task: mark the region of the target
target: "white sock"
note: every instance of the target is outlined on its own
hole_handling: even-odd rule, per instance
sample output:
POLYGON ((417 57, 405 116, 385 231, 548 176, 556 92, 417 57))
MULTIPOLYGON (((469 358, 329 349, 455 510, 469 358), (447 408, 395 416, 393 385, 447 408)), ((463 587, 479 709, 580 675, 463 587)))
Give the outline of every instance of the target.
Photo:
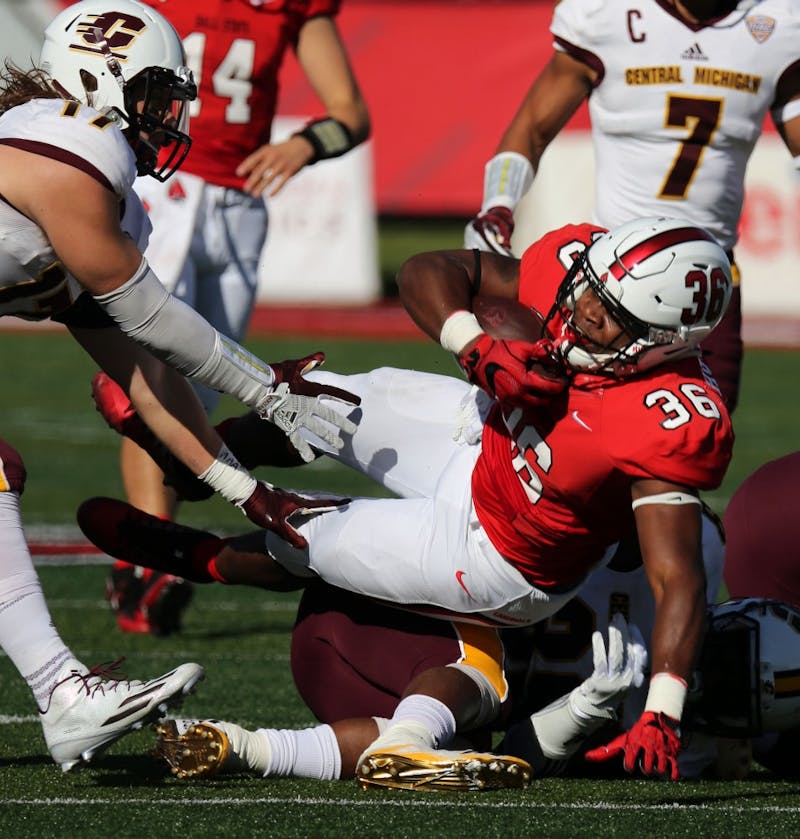
POLYGON ((266 736, 269 742, 270 753, 267 765, 262 769, 264 776, 288 776, 327 780, 339 779, 341 775, 341 756, 338 743, 333 730, 329 725, 324 724, 315 727, 298 730, 259 729, 256 734, 266 736))
POLYGON ((68 663, 85 671, 60 637, 53 624, 25 539, 19 511, 19 495, 15 492, 0 492, 0 645, 29 686, 40 709, 46 708, 53 688, 68 663))
POLYGON ((415 723, 421 725, 431 733, 433 748, 438 748, 440 744, 448 744, 455 734, 456 724, 453 714, 449 707, 435 698, 423 695, 412 695, 401 700, 396 709, 390 722, 390 728, 405 723, 415 723))

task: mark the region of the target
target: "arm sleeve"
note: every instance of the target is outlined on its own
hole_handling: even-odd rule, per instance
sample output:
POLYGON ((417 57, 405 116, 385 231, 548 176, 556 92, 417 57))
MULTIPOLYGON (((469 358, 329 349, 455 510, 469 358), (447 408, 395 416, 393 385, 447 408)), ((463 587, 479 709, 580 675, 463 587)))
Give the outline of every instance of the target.
POLYGON ((254 409, 272 389, 274 378, 272 368, 235 342, 222 335, 194 310, 171 295, 164 287, 143 258, 134 276, 120 287, 95 299, 124 333, 182 374, 215 390, 231 395, 254 409))

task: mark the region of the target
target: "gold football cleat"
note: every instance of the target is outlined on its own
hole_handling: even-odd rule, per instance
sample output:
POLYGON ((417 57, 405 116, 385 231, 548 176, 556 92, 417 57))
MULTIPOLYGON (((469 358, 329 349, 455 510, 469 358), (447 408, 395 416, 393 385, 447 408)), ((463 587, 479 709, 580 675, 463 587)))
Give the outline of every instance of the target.
POLYGON ((222 770, 230 752, 230 741, 225 732, 208 722, 198 722, 175 720, 162 720, 156 727, 157 738, 154 755, 167 763, 175 776, 182 779, 212 777, 222 770))
POLYGON ((411 745, 397 745, 388 750, 380 749, 367 753, 361 758, 357 771, 357 778, 362 788, 381 787, 427 791, 482 791, 523 788, 530 783, 532 772, 530 764, 516 757, 468 751, 422 750, 411 745))

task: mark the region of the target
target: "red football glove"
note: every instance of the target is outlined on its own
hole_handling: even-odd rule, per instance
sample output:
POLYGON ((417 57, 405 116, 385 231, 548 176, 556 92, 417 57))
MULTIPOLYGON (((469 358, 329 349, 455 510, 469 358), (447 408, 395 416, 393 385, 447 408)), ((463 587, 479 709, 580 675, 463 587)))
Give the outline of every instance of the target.
POLYGON ((511 249, 511 238, 514 228, 514 220, 512 211, 508 208, 503 206, 495 206, 481 213, 468 224, 465 234, 465 247, 470 248, 477 248, 483 251, 497 253, 509 257, 513 256, 511 249))
POLYGON ((306 515, 327 512, 350 502, 350 498, 335 498, 329 497, 315 498, 276 488, 265 482, 259 481, 253 493, 240 507, 250 521, 262 528, 272 531, 298 549, 308 548, 307 540, 289 523, 289 518, 295 514, 306 515))
POLYGON ((568 380, 556 367, 553 357, 553 345, 548 339, 541 339, 535 343, 516 340, 498 340, 483 334, 471 348, 460 353, 457 357, 469 380, 502 403, 520 407, 540 407, 567 388, 568 380))
POLYGON ((623 754, 624 758, 623 765, 626 771, 633 772, 637 766, 646 775, 668 776, 674 781, 679 779, 677 759, 680 748, 679 722, 664 714, 650 711, 643 713, 630 730, 620 735, 606 745, 587 751, 584 757, 591 762, 602 762, 623 754))

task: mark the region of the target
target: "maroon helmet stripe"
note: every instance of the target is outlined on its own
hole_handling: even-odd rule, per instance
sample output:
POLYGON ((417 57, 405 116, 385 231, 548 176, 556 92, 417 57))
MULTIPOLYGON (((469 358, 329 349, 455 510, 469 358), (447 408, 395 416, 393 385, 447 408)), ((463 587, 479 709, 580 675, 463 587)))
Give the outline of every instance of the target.
POLYGON ((609 266, 609 273, 618 280, 631 270, 633 266, 659 252, 688 241, 700 240, 715 241, 713 237, 705 231, 695 227, 682 227, 668 230, 653 236, 638 244, 620 256, 614 263, 609 266))

